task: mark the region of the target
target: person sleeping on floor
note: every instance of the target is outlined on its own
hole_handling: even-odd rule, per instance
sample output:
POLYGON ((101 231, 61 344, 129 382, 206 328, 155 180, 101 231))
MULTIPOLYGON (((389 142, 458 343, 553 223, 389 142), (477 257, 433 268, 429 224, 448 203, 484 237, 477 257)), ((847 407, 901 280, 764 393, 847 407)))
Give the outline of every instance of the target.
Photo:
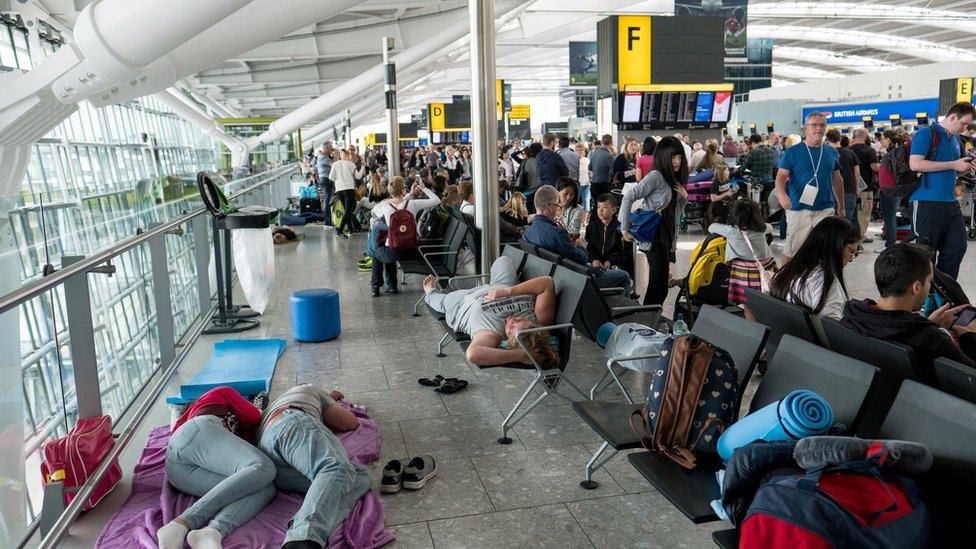
MULTIPOLYGON (((436 277, 429 276, 424 280, 425 302, 433 309, 445 315, 446 322, 453 330, 470 335, 471 341, 466 352, 467 361, 483 367, 515 363, 532 364, 531 360, 515 339, 519 331, 553 324, 557 300, 553 280, 550 276, 534 278, 519 284, 515 266, 510 258, 501 256, 492 264, 489 283, 469 289, 448 292, 438 289, 436 277)), ((559 360, 547 332, 533 332, 522 338, 538 364, 544 369, 556 366, 559 360)))
POLYGON ((207 392, 191 405, 174 425, 166 450, 165 467, 169 483, 178 490, 200 498, 189 508, 157 531, 159 549, 182 549, 185 541, 194 549, 220 549, 222 538, 258 514, 274 497, 277 490, 306 494, 303 504, 288 528, 284 545, 286 549, 320 549, 327 545, 329 535, 352 510, 356 500, 369 490, 371 479, 368 470, 352 463, 333 431, 353 431, 360 425, 351 411, 335 404, 344 397, 340 391, 327 392, 313 385, 300 385, 289 390, 268 406, 264 414, 232 388, 219 387, 207 392))

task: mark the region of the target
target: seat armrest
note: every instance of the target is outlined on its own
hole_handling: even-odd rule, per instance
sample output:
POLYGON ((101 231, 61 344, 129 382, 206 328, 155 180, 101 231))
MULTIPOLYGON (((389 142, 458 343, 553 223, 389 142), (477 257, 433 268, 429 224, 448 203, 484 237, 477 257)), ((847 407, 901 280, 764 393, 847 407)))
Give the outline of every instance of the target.
POLYGON ((456 276, 449 279, 448 284, 448 289, 461 289, 455 287, 455 281, 489 278, 491 274, 477 274, 475 275, 470 275, 456 276))
POLYGON ((622 287, 611 287, 609 288, 598 288, 602 296, 603 295, 629 295, 626 289, 622 287))

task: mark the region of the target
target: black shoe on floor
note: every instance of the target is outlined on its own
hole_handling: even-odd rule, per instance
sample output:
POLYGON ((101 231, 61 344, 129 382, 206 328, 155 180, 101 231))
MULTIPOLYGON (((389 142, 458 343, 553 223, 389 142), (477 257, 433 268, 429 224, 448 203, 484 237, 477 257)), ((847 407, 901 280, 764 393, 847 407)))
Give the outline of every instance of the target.
POLYGON ((409 490, 416 490, 422 488, 428 480, 436 475, 436 464, 432 456, 427 455, 423 455, 412 458, 404 470, 402 478, 402 487, 409 490))
POLYGON ((374 297, 379 297, 380 295, 380 291, 378 287, 373 287, 371 290, 371 296, 374 297))
POLYGON ((350 238, 348 235, 340 231, 337 231, 335 232, 336 236, 347 239, 350 238))
POLYGON ((399 292, 397 288, 385 287, 384 289, 384 293, 391 294, 398 294, 399 292))

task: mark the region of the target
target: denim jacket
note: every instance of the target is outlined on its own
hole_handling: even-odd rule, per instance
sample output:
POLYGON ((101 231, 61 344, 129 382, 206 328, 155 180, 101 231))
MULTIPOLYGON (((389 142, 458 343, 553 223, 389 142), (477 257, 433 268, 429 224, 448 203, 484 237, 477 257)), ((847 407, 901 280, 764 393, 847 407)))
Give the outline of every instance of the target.
POLYGON ((588 264, 587 255, 584 249, 573 244, 566 229, 557 225, 555 221, 542 215, 536 215, 523 237, 526 242, 546 249, 583 265, 588 264))

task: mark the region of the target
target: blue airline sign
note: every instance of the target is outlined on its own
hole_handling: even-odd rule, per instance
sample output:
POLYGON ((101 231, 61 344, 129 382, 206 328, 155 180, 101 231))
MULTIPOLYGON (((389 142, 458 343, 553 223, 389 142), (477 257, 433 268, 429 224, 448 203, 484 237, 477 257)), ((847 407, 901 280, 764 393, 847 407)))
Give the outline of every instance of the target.
POLYGON ((931 120, 935 120, 938 114, 939 102, 937 97, 930 98, 867 103, 843 103, 805 106, 802 110, 803 120, 812 112, 822 112, 827 120, 827 124, 862 123, 865 116, 870 116, 876 122, 886 123, 891 115, 898 115, 904 120, 915 120, 918 113, 926 112, 931 120))

